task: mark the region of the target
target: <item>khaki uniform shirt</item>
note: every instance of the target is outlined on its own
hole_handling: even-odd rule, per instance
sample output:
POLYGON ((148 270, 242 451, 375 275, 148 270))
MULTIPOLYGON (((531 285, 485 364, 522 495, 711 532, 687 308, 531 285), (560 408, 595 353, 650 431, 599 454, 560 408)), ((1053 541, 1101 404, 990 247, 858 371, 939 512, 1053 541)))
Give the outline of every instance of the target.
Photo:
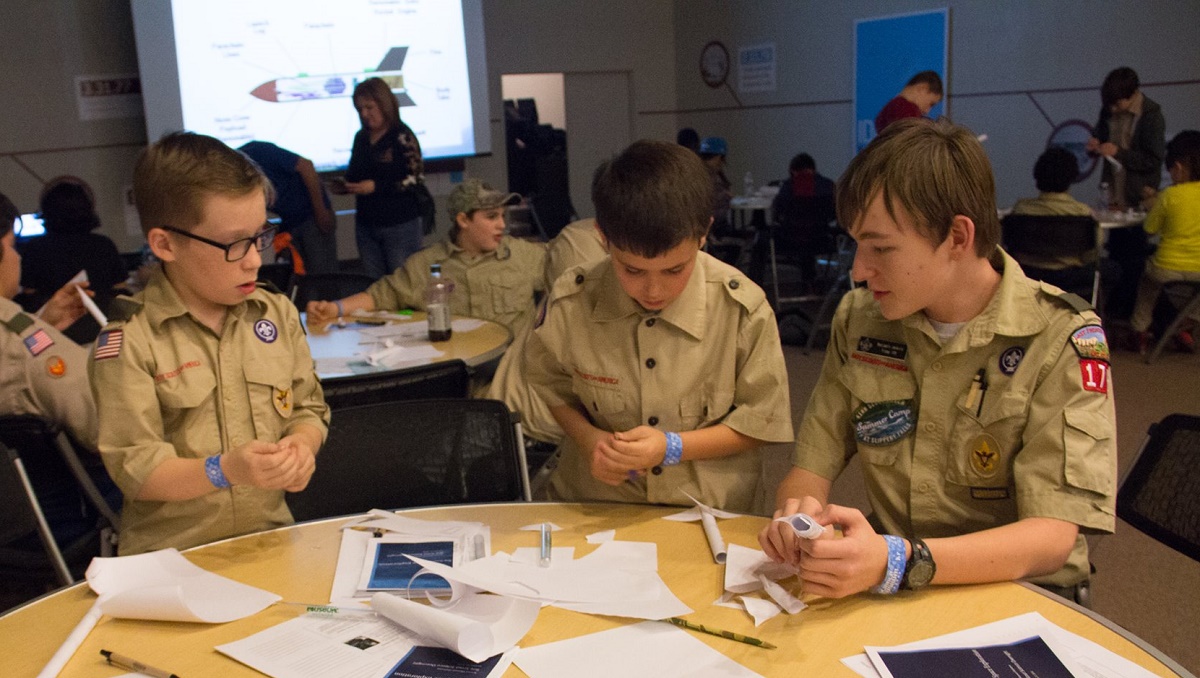
POLYGON ((464 250, 447 239, 411 255, 402 267, 371 285, 367 291, 377 309, 425 309, 425 293, 431 264, 440 264, 443 276, 451 278, 455 285, 451 303, 451 314, 494 321, 504 325, 516 336, 530 321, 534 305, 534 291, 545 291, 542 275, 545 259, 545 245, 505 236, 495 251, 472 258, 464 250))
MULTIPOLYGON (((525 347, 533 328, 528 324, 521 333, 514 335, 514 340, 500 362, 486 397, 503 401, 513 411, 521 413, 523 429, 528 436, 541 441, 558 443, 564 434, 544 401, 530 386, 525 378, 525 347)), ((568 269, 607 257, 607 252, 596 230, 594 218, 587 218, 569 224, 547 244, 545 271, 546 290, 552 289, 555 281, 568 269)))
MULTIPOLYGON (((1092 216, 1090 208, 1085 204, 1074 199, 1069 193, 1043 192, 1038 197, 1018 200, 1012 208, 1011 214, 1039 216, 1092 216)), ((1076 255, 1042 256, 1026 254, 1021 256, 1023 265, 1052 270, 1059 270, 1087 265, 1095 262, 1099 256, 1094 250, 1082 256, 1076 255)))
POLYGON ((297 310, 285 296, 259 289, 241 303, 229 308, 221 336, 193 319, 160 268, 154 272, 144 291, 125 303, 127 308, 98 336, 90 364, 93 390, 102 424, 99 445, 107 469, 125 497, 119 554, 126 555, 168 547, 185 548, 293 522, 281 491, 238 485, 186 501, 164 502, 135 500, 145 480, 160 463, 173 457, 205 458, 256 440, 275 442, 305 423, 326 433, 329 416, 297 310))
POLYGON ((96 450, 97 420, 96 409, 88 383, 87 366, 87 349, 78 345, 45 322, 22 312, 20 306, 7 299, 0 298, 0 369, 0 414, 27 414, 40 416, 69 431, 77 441, 92 450, 96 450))
POLYGON ((964 535, 1031 517, 1055 518, 1079 525, 1082 531, 1064 568, 1033 582, 1069 586, 1088 578, 1087 547, 1082 532, 1111 532, 1115 525, 1116 467, 1115 411, 1109 371, 1109 349, 1098 317, 1090 310, 1076 311, 1055 288, 1026 278, 1015 261, 1005 254, 1000 288, 985 310, 942 346, 924 313, 891 322, 882 317, 868 290, 858 289, 845 296, 833 321, 833 332, 820 379, 810 398, 796 441, 793 464, 828 479, 835 479, 853 455, 860 454, 872 509, 886 533, 909 537, 936 538, 964 535), (972 398, 973 380, 982 369, 987 378, 981 404, 972 398))
MULTIPOLYGON (((757 440, 776 442, 792 440, 787 376, 775 319, 763 292, 739 271, 701 252, 682 295, 660 313, 645 311, 621 289, 610 259, 571 269, 554 285, 543 322, 530 337, 526 357, 528 380, 550 407, 566 404, 585 412, 595 426, 607 431, 625 431, 644 424, 675 433, 723 424, 757 440)), ((552 492, 564 500, 607 500, 665 504, 692 505, 683 491, 712 506, 737 511, 751 510, 762 464, 757 450, 711 460, 683 462, 613 488, 592 478, 587 460, 569 437, 563 439, 561 461, 552 478, 552 492)))

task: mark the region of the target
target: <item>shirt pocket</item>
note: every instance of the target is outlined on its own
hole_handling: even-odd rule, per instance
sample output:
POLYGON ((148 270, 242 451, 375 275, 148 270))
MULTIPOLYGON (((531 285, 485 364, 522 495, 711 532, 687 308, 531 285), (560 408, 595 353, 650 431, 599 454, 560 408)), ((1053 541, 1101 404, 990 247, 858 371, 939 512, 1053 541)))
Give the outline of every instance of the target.
POLYGON ((683 398, 680 402, 679 411, 680 431, 687 431, 696 430, 716 423, 723 419, 733 407, 734 392, 730 390, 718 390, 702 389, 683 398))
POLYGON ((1114 424, 1102 413, 1075 408, 1065 408, 1064 413, 1064 437, 1065 463, 1064 474, 1067 485, 1106 496, 1113 495, 1115 484, 1115 460, 1112 450, 1115 446, 1110 441, 1114 433, 1114 424))
POLYGON ((293 391, 293 376, 292 365, 290 361, 280 359, 265 358, 247 360, 243 367, 255 432, 255 439, 262 441, 275 442, 280 438, 287 422, 291 418, 295 404, 295 395, 293 391))
POLYGON ((1028 395, 1021 392, 1007 391, 987 403, 987 391, 984 396, 986 404, 978 416, 966 403, 969 393, 960 396, 956 406, 957 412, 946 450, 946 481, 959 486, 977 488, 1001 488, 1009 485, 1014 456, 1021 449, 1023 433, 1027 422, 1028 395))
POLYGON ((841 369, 839 379, 852 395, 849 405, 850 424, 856 443, 858 453, 865 462, 881 466, 892 466, 901 452, 912 447, 909 438, 915 433, 917 414, 915 401, 916 385, 909 372, 856 364, 852 362, 841 369))
POLYGON ((216 379, 212 372, 201 369, 188 369, 175 377, 164 380, 155 384, 156 395, 158 399, 164 434, 181 456, 202 456, 219 451, 221 446, 215 408, 216 379))
POLYGON ((624 430, 632 427, 625 425, 630 414, 626 411, 630 408, 626 395, 617 388, 592 382, 575 375, 573 379, 573 389, 593 423, 598 427, 609 431, 624 430))
POLYGON ((532 305, 533 293, 532 284, 527 281, 517 281, 509 279, 489 280, 491 303, 495 315, 517 313, 527 309, 532 305))

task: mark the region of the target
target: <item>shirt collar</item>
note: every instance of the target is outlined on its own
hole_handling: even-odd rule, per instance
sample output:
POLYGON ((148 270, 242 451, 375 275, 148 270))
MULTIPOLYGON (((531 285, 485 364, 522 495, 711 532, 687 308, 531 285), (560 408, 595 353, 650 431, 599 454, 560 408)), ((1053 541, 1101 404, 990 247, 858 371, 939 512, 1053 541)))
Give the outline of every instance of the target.
MULTIPOLYGON (((166 321, 176 317, 191 316, 189 312, 160 264, 154 268, 142 294, 143 308, 148 321, 153 329, 159 330, 166 321)), ((229 309, 229 313, 235 317, 256 320, 265 313, 266 305, 264 301, 253 296, 229 309)))
MULTIPOLYGON (((510 258, 512 254, 510 244, 510 236, 505 235, 496 249, 480 256, 481 259, 493 256, 498 260, 506 260, 510 258)), ((466 254, 466 250, 448 238, 441 243, 443 251, 446 255, 443 259, 466 254)))
POLYGON ((656 313, 645 310, 621 288, 614 269, 615 263, 609 258, 603 268, 592 314, 593 321, 601 322, 614 321, 634 315, 648 317, 655 317, 677 327, 697 339, 703 339, 706 326, 706 301, 705 287, 706 277, 702 257, 698 254, 687 284, 679 297, 663 310, 656 313))

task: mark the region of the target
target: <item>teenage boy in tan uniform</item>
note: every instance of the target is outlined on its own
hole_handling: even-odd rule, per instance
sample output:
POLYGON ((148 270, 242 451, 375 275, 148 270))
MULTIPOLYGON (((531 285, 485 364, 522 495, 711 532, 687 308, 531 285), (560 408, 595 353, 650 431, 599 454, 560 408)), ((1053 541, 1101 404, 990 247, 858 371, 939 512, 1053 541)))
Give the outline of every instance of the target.
POLYGON ((798 539, 790 527, 774 521, 759 536, 764 550, 775 559, 798 565, 805 592, 835 598, 865 591, 892 593, 900 588, 1027 579, 1069 597, 1082 597, 1089 574, 1085 534, 1113 531, 1116 487, 1115 419, 1107 340, 1097 315, 1079 298, 1025 277, 1016 262, 996 246, 999 235, 992 170, 979 143, 967 129, 915 118, 894 123, 853 160, 838 184, 838 217, 859 244, 851 275, 867 285, 846 295, 837 312, 823 370, 798 431, 792 469, 778 490, 778 516, 806 512, 825 525, 840 525, 843 538, 798 539), (873 514, 871 523, 857 510, 827 503, 832 482, 855 454, 860 454, 873 514))
POLYGON ((262 250, 270 245, 274 230, 265 223, 269 182, 246 157, 212 137, 177 132, 144 150, 134 170, 134 198, 150 247, 162 262, 140 294, 124 303, 98 338, 91 357, 91 377, 100 418, 100 449, 110 473, 125 495, 120 546, 121 556, 169 547, 183 548, 293 522, 283 492, 303 490, 314 470, 316 455, 327 433, 328 413, 296 309, 285 296, 259 288, 255 281, 262 250))
POLYGON ((774 315, 762 291, 741 273, 700 251, 711 223, 711 181, 702 162, 686 148, 663 142, 637 141, 604 168, 592 186, 598 224, 611 257, 569 270, 553 287, 540 325, 530 338, 526 356, 529 383, 544 398, 564 432, 561 461, 551 480, 551 494, 565 500, 606 500, 691 505, 684 491, 712 506, 738 511, 751 510, 760 471, 760 445, 792 439, 786 373, 774 315))
POLYGON ((447 239, 410 256, 403 266, 375 283, 367 291, 336 301, 313 301, 307 308, 310 323, 324 323, 359 310, 368 311, 379 309, 424 309, 426 288, 432 264, 440 264, 444 275, 456 284, 450 307, 454 315, 486 319, 505 325, 516 335, 531 321, 534 307, 534 291, 545 291, 542 274, 545 258, 545 245, 505 236, 505 207, 520 199, 517 194, 497 191, 477 179, 468 179, 457 185, 448 198, 448 209, 453 225, 447 239))

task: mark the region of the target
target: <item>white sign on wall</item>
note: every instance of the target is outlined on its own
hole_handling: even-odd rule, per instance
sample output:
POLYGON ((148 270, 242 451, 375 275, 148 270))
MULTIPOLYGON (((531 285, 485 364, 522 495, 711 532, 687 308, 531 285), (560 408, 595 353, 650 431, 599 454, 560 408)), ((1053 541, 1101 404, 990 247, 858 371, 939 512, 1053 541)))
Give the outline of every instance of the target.
POLYGON ((774 43, 764 43, 757 45, 742 47, 738 49, 738 87, 740 92, 771 92, 776 90, 776 51, 774 43))
POLYGON ((107 119, 139 117, 143 115, 143 105, 139 75, 130 74, 75 76, 75 88, 80 120, 85 121, 107 119))

